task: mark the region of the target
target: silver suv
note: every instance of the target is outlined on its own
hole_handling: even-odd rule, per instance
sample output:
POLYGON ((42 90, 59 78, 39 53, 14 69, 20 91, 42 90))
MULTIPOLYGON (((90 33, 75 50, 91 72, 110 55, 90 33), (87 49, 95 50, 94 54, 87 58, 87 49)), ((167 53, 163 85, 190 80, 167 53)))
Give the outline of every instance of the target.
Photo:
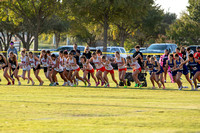
MULTIPOLYGON (((113 56, 115 52, 118 51, 120 52, 121 57, 126 58, 127 56, 127 54, 124 48, 125 47, 112 46, 108 46, 107 48, 107 52, 113 53, 113 56)), ((96 49, 101 49, 99 50, 103 51, 103 47, 96 47, 96 49)))

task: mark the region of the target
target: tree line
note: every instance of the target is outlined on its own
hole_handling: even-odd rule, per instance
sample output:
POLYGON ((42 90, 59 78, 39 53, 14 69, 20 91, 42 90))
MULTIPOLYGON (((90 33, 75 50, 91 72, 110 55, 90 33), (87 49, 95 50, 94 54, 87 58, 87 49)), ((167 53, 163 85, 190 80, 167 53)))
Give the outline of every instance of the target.
POLYGON ((154 0, 22 0, 5 0, 1 1, 0 18, 0 50, 7 50, 9 46, 12 36, 16 36, 21 40, 23 47, 29 50, 31 45, 34 44, 34 50, 37 51, 39 43, 38 41, 41 34, 54 34, 55 36, 56 48, 59 44, 61 35, 65 34, 76 39, 77 41, 85 43, 93 47, 98 40, 103 40, 104 52, 107 48, 108 41, 120 46, 124 47, 125 44, 133 45, 132 41, 142 46, 143 46, 147 43, 156 42, 165 42, 169 41, 181 44, 183 43, 188 44, 199 44, 200 32, 199 33, 200 25, 200 0, 189 0, 188 14, 184 13, 178 20, 176 14, 163 11, 160 6, 155 4, 154 0))

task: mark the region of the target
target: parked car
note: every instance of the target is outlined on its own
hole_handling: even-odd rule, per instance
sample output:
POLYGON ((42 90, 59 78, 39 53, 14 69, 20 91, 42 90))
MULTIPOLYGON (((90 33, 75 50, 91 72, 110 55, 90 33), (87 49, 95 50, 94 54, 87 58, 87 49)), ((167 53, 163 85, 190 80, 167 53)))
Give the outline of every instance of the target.
POLYGON ((94 47, 89 47, 91 52, 96 52, 96 48, 94 47))
MULTIPOLYGON (((130 49, 128 53, 135 53, 136 49, 135 51, 135 48, 131 48, 133 49, 130 49)), ((141 53, 143 50, 146 50, 146 47, 141 47, 140 49, 141 53)))
MULTIPOLYGON (((109 46, 107 47, 107 52, 113 53, 113 56, 115 52, 118 51, 120 52, 122 58, 123 57, 123 58, 126 58, 127 56, 125 49, 123 47, 118 47, 118 46, 109 46)), ((103 51, 103 47, 96 47, 96 49, 100 49, 101 51, 103 51)), ((114 57, 114 56, 113 57, 114 57)))
MULTIPOLYGON (((151 44, 147 49, 142 51, 142 53, 155 53, 157 59, 161 58, 160 57, 160 55, 156 55, 156 53, 163 53, 164 55, 164 50, 167 49, 168 49, 170 53, 176 52, 175 51, 177 47, 177 45, 176 44, 166 43, 157 43, 155 44, 151 44)), ((142 57, 145 59, 146 57, 147 56, 142 57)))
POLYGON ((200 47, 200 45, 192 45, 188 46, 190 49, 194 51, 194 54, 196 52, 196 48, 199 47, 200 47))

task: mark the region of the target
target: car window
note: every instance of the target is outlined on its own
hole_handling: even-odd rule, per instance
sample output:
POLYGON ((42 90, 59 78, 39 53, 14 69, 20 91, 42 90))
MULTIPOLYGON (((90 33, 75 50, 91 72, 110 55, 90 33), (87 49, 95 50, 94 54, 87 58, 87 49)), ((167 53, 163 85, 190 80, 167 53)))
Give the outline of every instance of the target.
POLYGON ((113 48, 112 47, 111 52, 114 52, 119 51, 120 52, 118 48, 113 48))
POLYGON ((82 53, 84 51, 84 47, 78 47, 77 49, 81 51, 82 53))
POLYGON ((147 50, 165 50, 167 47, 167 45, 161 45, 157 44, 159 45, 152 45, 147 48, 147 50))
POLYGON ((126 53, 126 51, 122 48, 120 48, 120 49, 122 53, 126 53))

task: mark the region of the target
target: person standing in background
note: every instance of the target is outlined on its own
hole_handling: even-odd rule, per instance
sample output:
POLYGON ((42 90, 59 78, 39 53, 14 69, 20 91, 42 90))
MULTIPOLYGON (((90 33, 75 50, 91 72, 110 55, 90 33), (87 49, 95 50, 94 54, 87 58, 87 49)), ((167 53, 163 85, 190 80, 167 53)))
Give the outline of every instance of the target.
POLYGON ((138 63, 141 67, 142 69, 143 67, 143 56, 142 52, 138 51, 140 50, 140 46, 138 45, 136 46, 135 47, 136 52, 133 54, 133 58, 134 58, 138 55, 140 55, 140 58, 137 59, 138 63))
MULTIPOLYGON (((84 51, 83 55, 87 58, 85 59, 90 59, 92 55, 90 51, 90 49, 88 45, 87 45, 84 50, 84 51)), ((90 73, 88 73, 88 81, 90 81, 90 73)))
POLYGON ((178 46, 176 49, 176 53, 174 54, 178 54, 182 59, 182 53, 180 52, 180 48, 178 46))
POLYGON ((188 58, 187 57, 186 54, 187 56, 186 51, 185 47, 182 46, 181 49, 182 57, 184 61, 188 58))
POLYGON ((79 62, 80 50, 77 49, 77 44, 74 44, 73 46, 74 54, 74 58, 75 58, 78 65, 79 65, 79 62))
MULTIPOLYGON (((188 47, 187 50, 186 56, 186 60, 190 59, 189 58, 189 55, 192 54, 194 54, 194 51, 189 48, 191 47, 188 47)), ((189 67, 190 73, 190 78, 192 81, 192 77, 194 76, 193 70, 192 72, 192 67, 189 67)))
POLYGON ((14 46, 14 42, 11 41, 10 44, 10 46, 8 50, 7 51, 7 57, 9 57, 9 53, 12 51, 16 56, 17 54, 17 58, 18 60, 18 55, 17 50, 14 46))

